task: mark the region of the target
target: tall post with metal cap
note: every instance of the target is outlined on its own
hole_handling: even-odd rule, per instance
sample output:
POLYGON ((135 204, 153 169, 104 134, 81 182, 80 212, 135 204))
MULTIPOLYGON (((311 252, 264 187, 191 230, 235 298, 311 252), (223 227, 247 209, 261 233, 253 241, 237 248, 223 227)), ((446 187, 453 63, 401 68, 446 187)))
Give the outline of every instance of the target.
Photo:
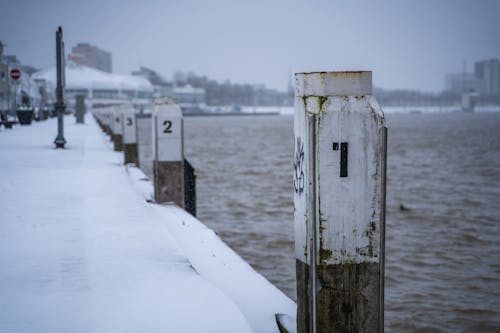
POLYGON ((56 148, 64 148, 66 141, 64 137, 64 122, 63 118, 65 109, 64 98, 64 87, 65 83, 64 80, 65 76, 64 53, 64 49, 63 34, 62 29, 60 26, 56 32, 56 58, 57 64, 56 68, 57 74, 57 79, 56 96, 57 100, 55 104, 55 107, 58 118, 58 132, 57 136, 54 141, 56 148))
POLYGON ((384 271, 386 138, 387 133, 383 112, 372 95, 372 72, 358 72, 334 72, 300 73, 295 75, 296 84, 294 130, 295 136, 294 169, 295 240, 297 283, 297 327, 299 333, 348 332, 384 332, 384 271))

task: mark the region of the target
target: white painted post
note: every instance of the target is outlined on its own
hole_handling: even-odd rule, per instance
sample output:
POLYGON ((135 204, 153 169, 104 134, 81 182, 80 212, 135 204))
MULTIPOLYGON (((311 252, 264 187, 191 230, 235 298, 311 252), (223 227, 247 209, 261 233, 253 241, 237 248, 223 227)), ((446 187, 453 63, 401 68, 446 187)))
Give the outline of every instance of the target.
POLYGON ((372 95, 372 72, 322 72, 318 73, 300 73, 295 75, 296 87, 294 128, 295 136, 294 171, 294 190, 297 280, 298 332, 383 332, 384 290, 385 172, 386 133, 384 117, 381 109, 372 95))
POLYGON ((109 123, 108 120, 107 113, 107 109, 105 108, 98 108, 94 109, 94 111, 97 115, 97 116, 100 121, 104 132, 108 135, 110 135, 109 123))
POLYGON ((137 141, 136 126, 135 109, 130 105, 128 106, 124 106, 122 113, 123 138, 124 148, 124 164, 132 163, 136 165, 138 164, 138 156, 137 141))
POLYGON ((138 150, 138 164, 141 170, 151 179, 153 179, 153 158, 152 135, 152 116, 150 112, 146 114, 136 114, 136 130, 138 150))
POLYGON ((114 150, 117 151, 123 151, 123 130, 122 123, 121 108, 120 106, 116 106, 112 108, 111 116, 113 117, 111 121, 112 123, 112 129, 113 135, 112 137, 114 145, 114 150))
POLYGON ((113 139, 113 132, 112 128, 113 122, 112 123, 113 117, 112 107, 109 107, 105 109, 105 120, 107 132, 107 133, 112 141, 113 139))
POLYGON ((181 207, 185 208, 184 190, 184 163, 183 140, 183 118, 181 109, 177 104, 167 103, 161 104, 156 104, 153 113, 153 166, 155 202, 174 202, 181 207))

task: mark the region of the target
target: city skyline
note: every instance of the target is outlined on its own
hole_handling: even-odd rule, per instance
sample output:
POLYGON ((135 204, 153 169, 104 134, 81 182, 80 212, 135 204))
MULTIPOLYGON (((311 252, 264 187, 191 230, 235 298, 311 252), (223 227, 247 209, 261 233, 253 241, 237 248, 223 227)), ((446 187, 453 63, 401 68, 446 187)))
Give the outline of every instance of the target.
POLYGON ((372 70, 374 74, 374 85, 386 89, 406 89, 437 92, 445 88, 445 73, 462 72, 465 61, 468 73, 473 71, 474 62, 500 57, 500 46, 495 39, 500 32, 500 24, 496 14, 500 11, 500 3, 493 1, 442 1, 437 4, 430 1, 404 3, 393 1, 343 3, 339 2, 314 1, 309 5, 302 1, 248 2, 219 1, 209 4, 199 1, 148 1, 124 6, 113 0, 101 4, 94 0, 86 3, 54 1, 39 3, 32 1, 17 2, 8 0, 1 15, 0 26, 0 40, 7 44, 5 54, 16 54, 22 63, 44 68, 54 65, 54 33, 59 24, 63 27, 67 55, 78 42, 86 42, 108 51, 113 55, 113 70, 118 73, 129 73, 142 65, 153 68, 170 80, 175 71, 190 71, 221 81, 228 79, 234 83, 264 84, 273 89, 286 90, 290 74, 294 72, 330 70, 372 70), (14 13, 23 13, 24 23, 19 25, 14 13))

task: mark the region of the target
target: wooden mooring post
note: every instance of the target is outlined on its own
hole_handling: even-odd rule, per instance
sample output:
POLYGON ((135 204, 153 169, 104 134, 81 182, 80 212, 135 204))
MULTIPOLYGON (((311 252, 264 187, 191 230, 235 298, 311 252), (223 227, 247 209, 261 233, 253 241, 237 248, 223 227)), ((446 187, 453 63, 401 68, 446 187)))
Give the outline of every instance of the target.
POLYGON ((131 106, 125 106, 122 113, 123 134, 124 154, 124 164, 132 163, 138 166, 138 148, 137 141, 136 126, 135 109, 131 106))
POLYGON ((358 72, 325 72, 296 74, 294 133, 295 137, 294 168, 295 243, 297 284, 297 328, 299 333, 348 332, 384 332, 384 273, 386 150, 387 134, 383 112, 372 95, 372 72, 358 72))
POLYGON ((121 111, 121 107, 119 106, 114 106, 111 110, 111 122, 112 138, 114 145, 114 150, 117 151, 123 151, 123 131, 121 111))
POLYGON ((155 201, 159 203, 168 202, 173 202, 195 216, 196 214, 196 177, 195 170, 191 165, 184 157, 184 144, 183 115, 179 106, 168 101, 163 101, 155 105, 152 118, 153 122, 153 159, 154 197, 155 201))
POLYGON ((184 163, 183 132, 183 117, 181 109, 178 105, 167 102, 164 103, 155 105, 153 115, 153 160, 154 194, 155 201, 159 203, 166 202, 173 202, 184 209, 184 163))
POLYGON ((113 118, 112 109, 109 107, 103 109, 103 121, 105 129, 105 133, 109 136, 112 141, 113 137, 112 127, 111 129, 112 123, 114 116, 113 118))
POLYGON ((145 113, 138 113, 135 118, 136 124, 137 145, 138 151, 138 165, 145 175, 151 179, 153 179, 153 163, 152 140, 152 113, 143 114, 145 113))

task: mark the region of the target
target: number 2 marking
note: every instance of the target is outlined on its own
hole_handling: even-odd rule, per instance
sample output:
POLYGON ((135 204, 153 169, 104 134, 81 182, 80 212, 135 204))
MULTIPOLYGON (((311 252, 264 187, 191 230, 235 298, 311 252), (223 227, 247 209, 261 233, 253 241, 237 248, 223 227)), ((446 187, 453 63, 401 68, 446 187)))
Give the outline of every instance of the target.
POLYGON ((163 123, 164 126, 166 126, 163 131, 163 133, 172 133, 171 126, 172 128, 172 121, 168 120, 165 120, 163 123))

